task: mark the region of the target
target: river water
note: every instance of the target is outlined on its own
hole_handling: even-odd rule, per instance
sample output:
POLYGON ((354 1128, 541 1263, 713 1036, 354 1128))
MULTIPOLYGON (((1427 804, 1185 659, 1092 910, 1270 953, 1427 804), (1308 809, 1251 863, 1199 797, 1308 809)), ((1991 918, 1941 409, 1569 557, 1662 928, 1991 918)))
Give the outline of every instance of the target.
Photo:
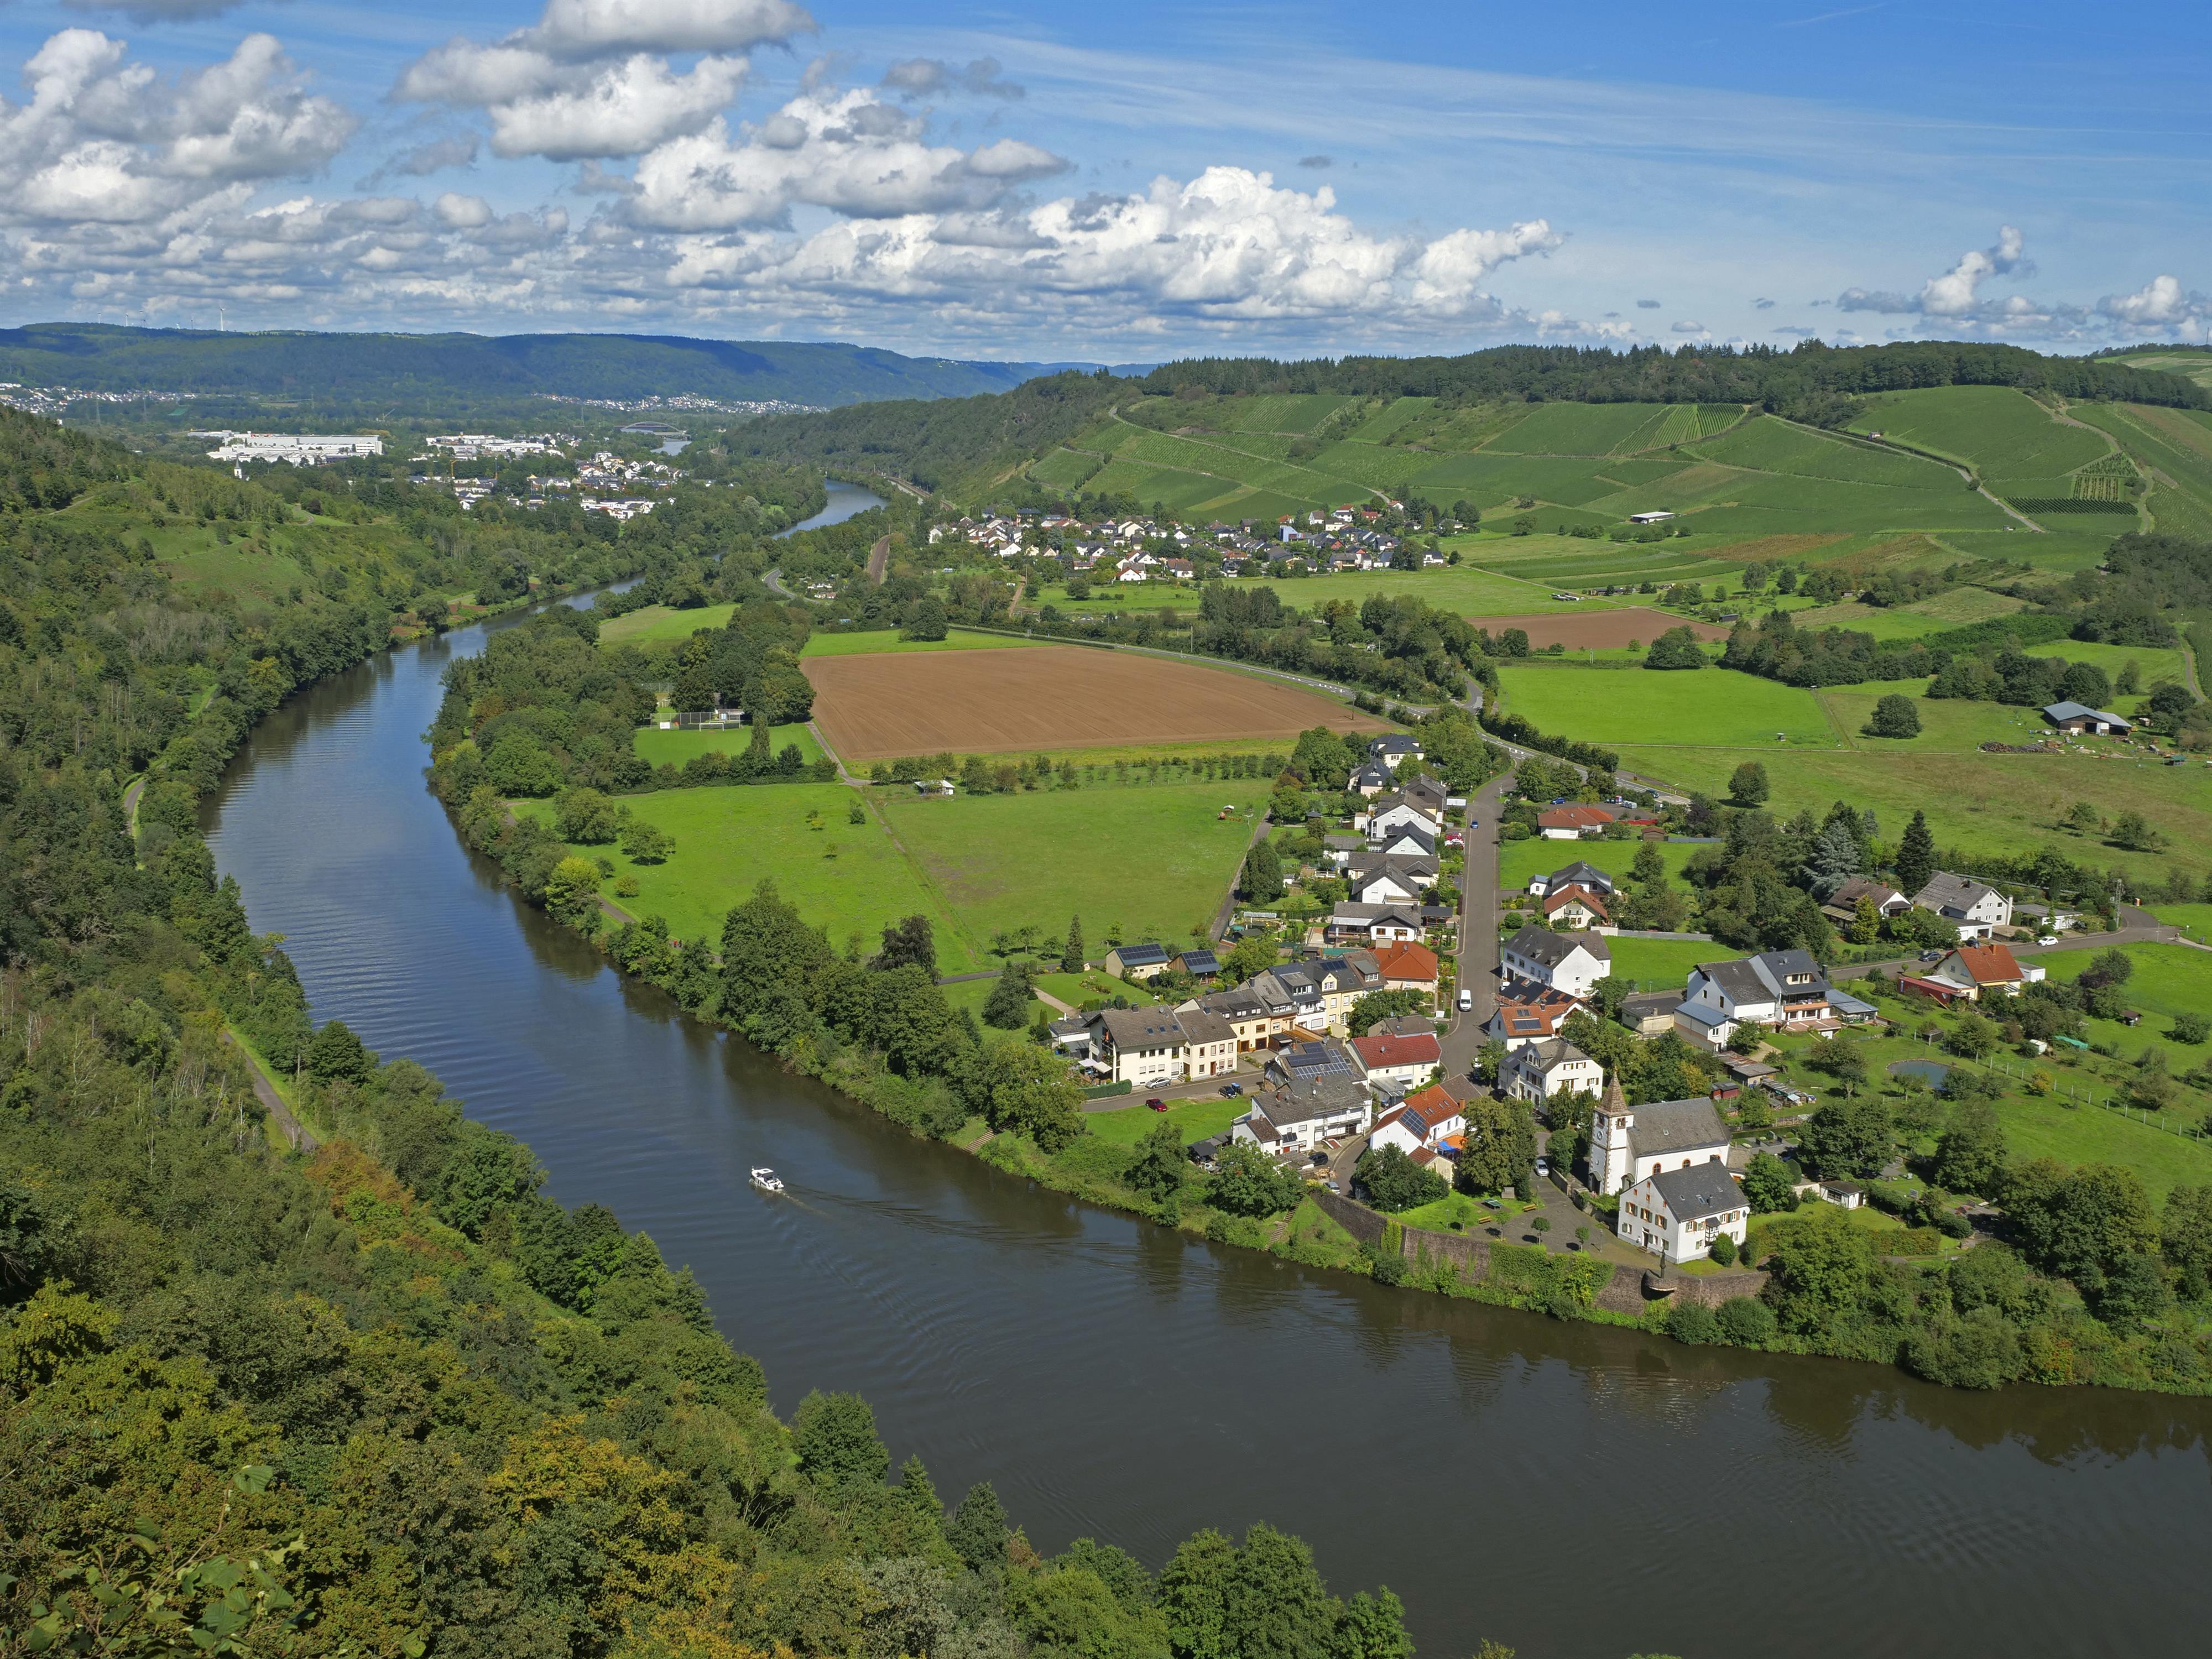
POLYGON ((406 647, 305 692, 262 725, 206 807, 219 867, 240 879, 254 928, 283 933, 319 1019, 341 1016, 377 1049, 431 1066, 475 1115, 530 1142, 564 1202, 602 1201, 698 1273, 725 1333, 765 1364, 781 1410, 815 1387, 866 1394, 896 1462, 918 1450, 947 1496, 989 1479, 1036 1545, 1051 1551, 1086 1533, 1125 1544, 1156 1567, 1183 1534, 1267 1518, 1307 1538, 1334 1588, 1390 1584, 1425 1654, 1456 1659, 1491 1636, 1535 1659, 1618 1659, 1627 1653, 1938 1656, 2184 1650, 2203 1619, 2212 1525, 2208 1402, 2085 1390, 1951 1394, 1876 1368, 1687 1348, 1636 1334, 1443 1301, 1195 1242, 1073 1203, 903 1133, 685 1017, 507 892, 494 866, 465 852, 422 779, 446 663, 482 647, 480 628, 406 647), (790 1191, 771 1199, 745 1184, 750 1164, 775 1166, 790 1191))

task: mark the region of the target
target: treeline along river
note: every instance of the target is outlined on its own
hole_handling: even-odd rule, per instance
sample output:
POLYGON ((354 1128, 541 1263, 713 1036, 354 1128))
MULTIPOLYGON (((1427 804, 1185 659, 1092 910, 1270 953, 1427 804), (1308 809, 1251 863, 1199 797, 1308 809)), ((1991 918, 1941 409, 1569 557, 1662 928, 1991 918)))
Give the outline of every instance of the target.
POLYGON ((259 729, 206 809, 220 867, 240 878, 254 927, 283 933, 319 1019, 343 1018, 377 1049, 431 1066, 475 1115, 531 1143, 564 1202, 601 1201, 697 1273, 725 1332, 764 1364, 787 1411, 809 1387, 862 1391, 896 1460, 919 1450, 945 1491, 989 1479, 1042 1547, 1090 1533, 1158 1562, 1191 1529, 1266 1519, 1306 1536, 1334 1585, 1390 1584, 1425 1653, 1459 1659, 1489 1636, 1534 1659, 1609 1659, 1650 1650, 1687 1656, 2170 1651, 2200 1640, 2212 1540, 2211 1401, 2075 1389, 1949 1393, 1875 1367, 1686 1347, 1639 1334, 1449 1302, 1199 1243, 1030 1188, 944 1146, 921 1142, 684 1016, 505 890, 494 867, 467 854, 422 776, 446 662, 483 646, 478 629, 402 649, 302 694, 259 729), (745 1184, 750 1164, 775 1165, 790 1190, 772 1199, 745 1184))

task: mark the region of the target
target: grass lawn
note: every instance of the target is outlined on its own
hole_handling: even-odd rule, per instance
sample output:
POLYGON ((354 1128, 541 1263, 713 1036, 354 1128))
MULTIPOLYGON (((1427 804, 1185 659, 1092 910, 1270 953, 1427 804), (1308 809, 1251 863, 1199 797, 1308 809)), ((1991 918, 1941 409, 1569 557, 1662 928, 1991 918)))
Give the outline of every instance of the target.
POLYGON ((2145 758, 2092 758, 2088 744, 2065 754, 2013 756, 1928 749, 1915 742, 1859 739, 1855 749, 1820 751, 1771 745, 1755 752, 1743 748, 1621 747, 1621 765, 1680 788, 1724 797, 1731 774, 1745 759, 1759 758, 1771 779, 1770 811, 1784 817, 1803 806, 1820 815, 1838 799, 1875 811, 1885 836, 1899 836, 1916 809, 1924 809, 1939 847, 1961 846, 2007 854, 2030 853, 2051 844, 2077 860, 2163 876, 2177 859, 2202 868, 2212 856, 2212 768, 2171 768, 2145 758), (2088 799, 2109 817, 2134 808, 2169 841, 2166 854, 2133 853, 2061 831, 2057 822, 2075 801, 2088 799))
MULTIPOLYGON (((1482 567, 1483 550, 1509 546, 1508 538, 1461 538, 1452 541, 1465 550, 1462 566, 1413 572, 1379 570, 1305 577, 1268 576, 1230 579, 1231 587, 1268 586, 1275 588, 1284 603, 1306 610, 1334 599, 1358 603, 1375 593, 1413 595, 1437 608, 1463 616, 1549 613, 1590 607, 1605 602, 1585 599, 1577 604, 1552 599, 1552 583, 1482 567)), ((1038 599, 1067 614, 1137 613, 1168 607, 1179 611, 1194 610, 1201 599, 1198 586, 1146 583, 1092 586, 1090 599, 1070 601, 1063 586, 1048 586, 1038 599)), ((1577 550, 1590 548, 1591 543, 1571 538, 1544 538, 1577 550)))
MULTIPOLYGON (((927 915, 934 925, 940 973, 973 972, 993 965, 973 956, 959 936, 950 915, 874 818, 858 827, 847 821, 856 792, 837 784, 781 784, 669 790, 625 798, 625 805, 673 837, 676 849, 663 865, 635 865, 613 846, 578 848, 586 856, 608 858, 617 876, 635 875, 641 890, 635 898, 615 900, 633 915, 661 915, 678 938, 719 939, 723 918, 764 876, 842 951, 854 932, 872 946, 882 929, 909 914, 927 915), (823 829, 811 829, 808 812, 819 811, 823 829)), ((550 817, 550 802, 515 802, 517 815, 550 817)))
MULTIPOLYGON (((1499 889, 1525 890, 1529 881, 1539 874, 1548 874, 1577 861, 1586 862, 1626 885, 1634 860, 1644 843, 1638 840, 1563 842, 1533 836, 1526 840, 1502 842, 1499 847, 1499 889)), ((1698 846, 1692 843, 1663 842, 1656 843, 1670 878, 1676 876, 1698 846)))
POLYGON ((729 603, 695 608, 678 610, 662 605, 648 605, 602 623, 599 636, 601 645, 664 644, 688 638, 699 629, 718 629, 726 626, 736 606, 729 603))
MULTIPOLYGON (((650 763, 682 765, 699 755, 712 752, 734 754, 744 752, 750 745, 750 728, 716 730, 666 730, 647 727, 638 729, 633 738, 635 750, 650 763)), ((808 763, 820 758, 820 747, 805 725, 771 728, 770 746, 777 753, 788 745, 796 744, 808 763)))
POLYGON ((1493 1225, 1503 1227, 1529 1208, 1516 1200, 1504 1200, 1502 1208, 1494 1211, 1485 1206, 1480 1200, 1455 1190, 1440 1200, 1401 1212, 1395 1217, 1407 1229, 1441 1232, 1453 1231, 1451 1223, 1457 1221, 1462 1232, 1480 1237, 1484 1227, 1493 1225))
POLYGON ((2172 903, 2151 906, 2154 914, 2160 921, 2181 927, 2189 936, 2203 942, 2212 943, 2212 903, 2172 903))
POLYGON ((1252 825, 1241 817, 1218 821, 1215 813, 1224 803, 1254 804, 1264 799, 1269 786, 1263 779, 927 799, 886 789, 877 804, 980 955, 994 933, 1033 925, 1053 936, 1063 933, 1072 915, 1080 915, 1091 953, 1103 956, 1109 929, 1118 925, 1124 940, 1181 944, 1212 918, 1241 864, 1252 825))
MULTIPOLYGON (((2124 987, 2128 1002, 2150 1016, 2168 1018, 2191 1012, 2212 1018, 2212 953, 2182 945, 2142 944, 2122 946, 2136 968, 2124 987)), ((2054 981, 2071 981, 2086 969, 2097 952, 2085 950, 2047 952, 2038 957, 2054 981)), ((2138 1042, 2152 1036, 2148 1022, 2130 1034, 2138 1042)), ((2202 1057, 2181 1048, 2175 1056, 2202 1057)))
POLYGON ((1972 750, 1988 741, 2018 744, 2037 742, 2051 734, 2050 727, 2034 710, 1995 703, 1953 699, 1929 699, 1921 696, 1922 681, 1897 683, 1874 682, 1825 690, 1817 694, 1850 737, 1852 746, 1874 753, 1909 752, 1917 750, 1972 750), (1863 732, 1881 696, 1899 694, 1911 697, 1923 725, 1919 736, 1907 739, 1872 738, 1863 732))
POLYGON ((1102 1140, 1133 1146, 1164 1119, 1175 1124, 1187 1146, 1224 1132, 1250 1105, 1247 1098, 1204 1097, 1170 1103, 1167 1112, 1156 1112, 1145 1106, 1143 1095, 1132 1094, 1129 1106, 1110 1111, 1086 1113, 1084 1119, 1090 1133, 1102 1140))
POLYGON ((803 658, 891 653, 908 653, 1000 648, 1022 648, 1032 643, 1027 639, 954 629, 941 641, 903 641, 896 630, 811 634, 800 653, 803 658))
MULTIPOLYGON (((1149 994, 1140 986, 1133 986, 1099 969, 1089 969, 1077 975, 1054 971, 1033 975, 1032 986, 1079 1011, 1086 1002, 1123 996, 1133 1002, 1144 1002, 1149 994)), ((1094 943, 1085 949, 1103 951, 1104 946, 1094 943)))
POLYGON ((1702 963, 1735 959, 1746 953, 1718 941, 1691 941, 1613 937, 1609 940, 1615 978, 1636 981, 1643 990, 1678 989, 1684 986, 1691 970, 1702 963))
POLYGON ((1808 690, 1737 672, 1712 668, 1689 671, 1540 669, 1505 666, 1498 671, 1506 710, 1528 718, 1543 732, 1610 745, 1626 744, 1720 745, 1778 750, 1777 732, 1787 732, 1787 747, 1838 748, 1840 740, 1817 700, 1808 690))

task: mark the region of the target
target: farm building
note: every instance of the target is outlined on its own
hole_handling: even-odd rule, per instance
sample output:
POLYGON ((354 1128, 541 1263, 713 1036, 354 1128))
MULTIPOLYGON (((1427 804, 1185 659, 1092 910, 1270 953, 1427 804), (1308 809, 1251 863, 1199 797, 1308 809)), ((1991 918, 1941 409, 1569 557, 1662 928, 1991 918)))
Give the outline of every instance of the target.
POLYGON ((2050 723, 2059 730, 2075 734, 2129 735, 2133 729, 2131 722, 2117 714, 2093 708, 2076 702, 2064 701, 2045 707, 2040 712, 2050 723))

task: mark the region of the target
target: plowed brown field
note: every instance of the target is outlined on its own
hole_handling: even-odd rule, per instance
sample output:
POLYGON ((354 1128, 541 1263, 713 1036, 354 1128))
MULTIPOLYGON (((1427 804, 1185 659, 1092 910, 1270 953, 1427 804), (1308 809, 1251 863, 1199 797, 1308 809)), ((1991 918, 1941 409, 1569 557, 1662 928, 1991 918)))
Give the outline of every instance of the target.
MULTIPOLYGON (((1494 639, 1512 627, 1525 630, 1533 647, 1540 648, 1557 642, 1571 649, 1622 647, 1635 641, 1647 646, 1669 629, 1683 625, 1685 619, 1644 606, 1571 612, 1467 617, 1472 626, 1488 630, 1494 639)), ((1689 623, 1694 635, 1703 640, 1725 640, 1729 629, 1701 623, 1689 623)))
POLYGON ((921 654, 861 654, 809 659, 803 667, 816 690, 814 720, 837 753, 849 763, 940 752, 989 753, 1138 744, 1286 738, 1317 725, 1346 732, 1387 731, 1385 723, 1293 686, 1187 663, 1076 646, 921 654))

